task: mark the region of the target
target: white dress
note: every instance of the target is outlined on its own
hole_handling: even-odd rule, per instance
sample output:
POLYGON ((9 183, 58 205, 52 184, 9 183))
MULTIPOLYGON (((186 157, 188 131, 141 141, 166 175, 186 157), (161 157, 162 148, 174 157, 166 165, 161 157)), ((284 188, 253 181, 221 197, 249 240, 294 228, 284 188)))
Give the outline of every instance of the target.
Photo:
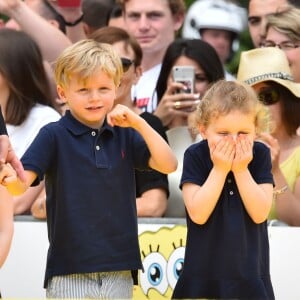
POLYGON ((171 217, 180 218, 185 217, 185 208, 181 190, 179 187, 182 173, 183 165, 183 159, 185 150, 192 144, 200 141, 203 138, 198 134, 194 141, 187 126, 178 126, 180 127, 175 127, 168 130, 166 132, 168 139, 169 144, 178 161, 178 166, 176 171, 168 175, 169 186, 170 194, 168 200, 168 204, 167 209, 165 213, 165 217, 171 217))

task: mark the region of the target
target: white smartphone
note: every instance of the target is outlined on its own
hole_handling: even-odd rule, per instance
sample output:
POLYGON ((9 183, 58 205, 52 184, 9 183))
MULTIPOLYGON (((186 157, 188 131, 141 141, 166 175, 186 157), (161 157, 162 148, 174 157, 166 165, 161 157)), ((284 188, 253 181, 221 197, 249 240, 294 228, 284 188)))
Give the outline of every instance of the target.
POLYGON ((192 66, 174 66, 172 70, 172 76, 174 81, 176 82, 180 82, 184 84, 185 88, 178 91, 178 93, 194 93, 195 77, 195 68, 192 66))

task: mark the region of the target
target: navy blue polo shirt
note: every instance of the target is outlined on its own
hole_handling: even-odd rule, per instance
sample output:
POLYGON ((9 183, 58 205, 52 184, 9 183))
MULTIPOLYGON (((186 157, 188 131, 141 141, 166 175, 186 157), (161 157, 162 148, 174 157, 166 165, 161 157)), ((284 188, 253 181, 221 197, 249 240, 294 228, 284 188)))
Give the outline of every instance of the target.
MULTIPOLYGON (((267 227, 267 221, 260 224, 254 223, 244 207, 233 173, 229 172, 219 199, 212 213, 204 225, 195 224, 187 212, 187 238, 185 252, 185 257, 183 269, 173 293, 173 298, 178 299, 206 298, 213 299, 274 299, 272 284, 270 278, 269 255, 269 245, 267 227)), ((210 155, 207 139, 190 146, 185 152, 181 182, 181 186, 185 183, 192 183, 202 186, 207 179, 213 166, 210 155)), ((255 141, 252 161, 248 164, 248 169, 256 183, 260 184, 267 183, 273 184, 271 157, 269 148, 261 143, 255 141)))
POLYGON ((132 128, 111 127, 105 122, 100 131, 90 128, 80 123, 67 111, 66 115, 58 121, 44 126, 22 158, 22 162, 25 169, 34 171, 38 177, 33 185, 37 184, 45 177, 47 198, 46 202, 49 245, 45 278, 45 288, 50 277, 57 275, 64 275, 77 273, 100 272, 127 270, 136 270, 141 268, 141 261, 138 240, 134 169, 148 169, 148 163, 150 156, 149 150, 140 134, 132 128))

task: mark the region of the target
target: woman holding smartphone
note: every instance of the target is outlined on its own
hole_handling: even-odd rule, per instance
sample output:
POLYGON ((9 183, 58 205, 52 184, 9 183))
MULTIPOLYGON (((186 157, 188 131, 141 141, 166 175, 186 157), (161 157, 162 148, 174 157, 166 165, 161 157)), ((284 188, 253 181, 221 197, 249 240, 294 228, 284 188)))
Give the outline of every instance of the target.
POLYGON ((160 119, 167 130, 168 141, 178 160, 178 167, 176 171, 168 175, 170 194, 168 201, 168 206, 165 215, 167 217, 185 217, 185 210, 183 202, 181 190, 179 188, 180 179, 182 171, 182 164, 184 151, 193 143, 199 140, 200 136, 193 133, 189 128, 189 124, 192 120, 194 111, 202 96, 212 83, 224 78, 224 70, 221 62, 214 48, 207 43, 199 39, 177 39, 169 45, 164 57, 160 74, 157 83, 156 89, 158 101, 158 105, 154 113, 160 119), (191 86, 193 90, 190 91, 185 82, 193 82, 191 86), (194 78, 186 75, 191 73, 191 69, 194 74, 194 78))
POLYGON ((157 83, 156 89, 158 100, 158 106, 154 113, 157 116, 162 120, 164 126, 168 129, 179 126, 186 126, 188 123, 188 117, 191 111, 195 110, 197 104, 204 93, 213 82, 224 78, 224 72, 222 64, 214 48, 207 43, 199 39, 178 39, 169 45, 164 57, 160 74, 157 83), (176 70, 182 73, 182 67, 192 67, 194 70, 194 78, 190 79, 194 81, 194 93, 190 93, 186 90, 186 86, 180 80, 174 81, 174 75, 179 74, 176 70), (181 90, 180 94, 177 90, 181 90))

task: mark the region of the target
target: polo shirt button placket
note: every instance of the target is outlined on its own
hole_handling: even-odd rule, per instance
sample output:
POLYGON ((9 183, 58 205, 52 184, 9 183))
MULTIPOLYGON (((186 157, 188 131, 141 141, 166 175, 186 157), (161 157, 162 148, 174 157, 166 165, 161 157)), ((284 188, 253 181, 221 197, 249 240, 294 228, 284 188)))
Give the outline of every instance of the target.
MULTIPOLYGON (((231 185, 232 181, 231 177, 230 179, 229 177, 227 181, 229 185, 231 185)), ((231 196, 234 194, 233 190, 230 190, 229 193, 231 196)))
MULTIPOLYGON (((91 134, 92 136, 96 136, 98 134, 94 131, 92 131, 91 134)), ((95 145, 97 146, 95 147, 98 152, 100 150, 100 146, 99 145, 95 145)))

